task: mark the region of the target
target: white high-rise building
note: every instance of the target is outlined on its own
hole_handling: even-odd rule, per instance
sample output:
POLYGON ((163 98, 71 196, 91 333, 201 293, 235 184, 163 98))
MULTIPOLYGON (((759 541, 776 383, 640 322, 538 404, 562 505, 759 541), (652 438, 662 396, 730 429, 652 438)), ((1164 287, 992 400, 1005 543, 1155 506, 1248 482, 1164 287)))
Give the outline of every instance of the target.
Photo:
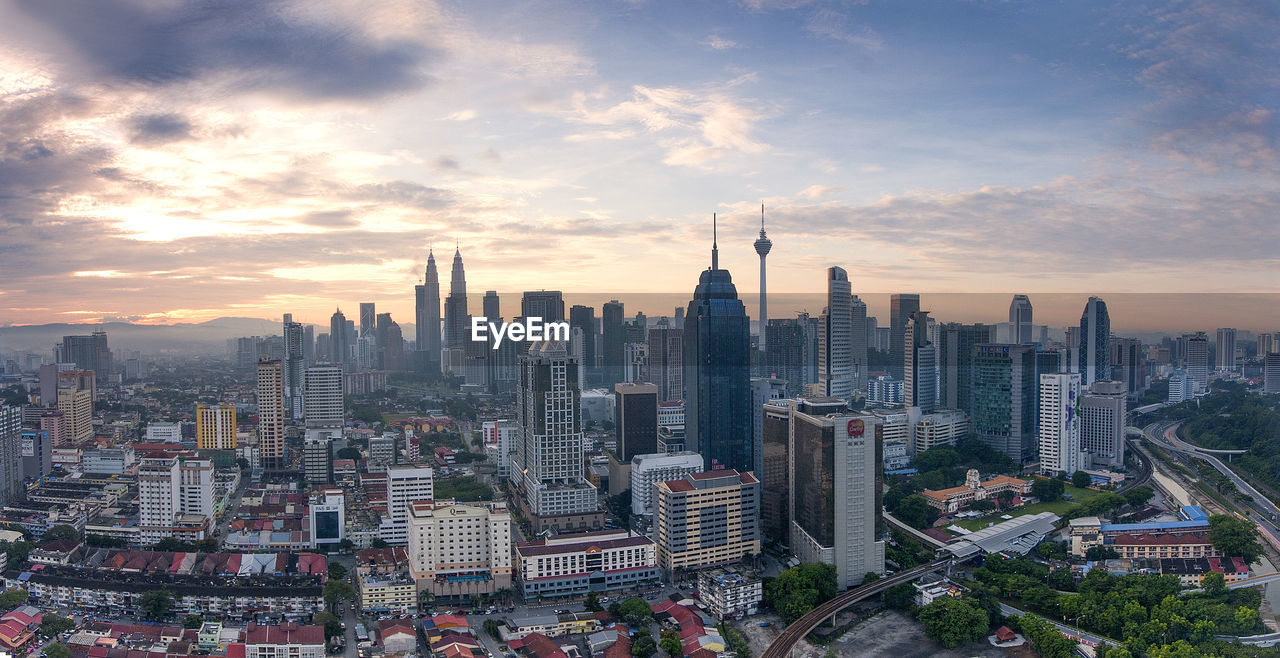
POLYGON ((182 441, 180 424, 172 422, 162 422, 154 421, 147 424, 145 435, 145 441, 148 443, 179 443, 182 441))
POLYGON ((437 596, 456 597, 492 593, 511 587, 512 569, 511 519, 504 503, 455 504, 444 502, 419 501, 411 504, 407 510, 410 569, 420 591, 426 590, 437 596))
POLYGON ((200 514, 211 520, 214 518, 214 469, 211 459, 200 457, 179 457, 179 477, 180 481, 179 498, 179 513, 184 514, 200 514))
POLYGON ((1264 357, 1264 394, 1273 394, 1280 393, 1280 352, 1269 352, 1264 357))
POLYGON ((1174 404, 1182 402, 1193 398, 1195 391, 1194 383, 1191 377, 1183 370, 1177 370, 1170 375, 1169 380, 1169 390, 1167 402, 1174 404))
POLYGON ((1040 472, 1052 476, 1064 471, 1070 475, 1084 468, 1084 457, 1081 445, 1081 426, 1080 419, 1082 399, 1080 374, 1042 374, 1040 378, 1039 429, 1040 472))
POLYGON ((845 400, 852 399, 856 377, 852 337, 852 300, 848 276, 843 268, 833 266, 828 269, 828 287, 827 306, 820 320, 818 356, 819 383, 824 395, 845 400))
POLYGON ((160 540, 170 536, 181 505, 179 494, 182 482, 177 457, 154 457, 143 459, 138 468, 138 494, 140 538, 143 545, 151 545, 160 540))
POLYGON ((1087 454, 1090 466, 1094 468, 1122 468, 1124 464, 1125 417, 1126 413, 1127 388, 1124 382, 1116 381, 1094 382, 1084 395, 1081 407, 1081 448, 1087 454))
POLYGON ((497 421, 484 421, 482 433, 486 454, 489 460, 497 466, 497 474, 500 479, 508 479, 511 475, 511 455, 515 449, 515 445, 518 435, 518 428, 514 421, 508 420, 501 420, 497 421))
POLYGON ((526 355, 520 356, 517 395, 517 421, 519 434, 511 464, 513 477, 520 478, 519 486, 529 509, 538 517, 559 517, 598 513, 597 489, 584 478, 584 451, 580 417, 582 405, 577 363, 568 355, 566 343, 561 340, 533 344, 526 355))
POLYGON ((341 365, 317 365, 305 369, 304 414, 307 427, 342 427, 344 422, 344 409, 342 383, 343 379, 341 365))
POLYGON ((387 483, 387 516, 383 518, 380 528, 380 537, 389 544, 402 545, 408 543, 408 528, 409 510, 413 503, 421 501, 430 501, 434 499, 434 487, 433 472, 432 468, 406 465, 390 465, 386 467, 387 483))
POLYGON ((966 414, 957 410, 941 409, 932 413, 923 415, 915 424, 914 431, 915 450, 917 454, 926 450, 943 445, 953 445, 968 434, 969 426, 969 420, 966 414))
POLYGON ((938 373, 935 344, 929 339, 929 319, 926 312, 915 312, 909 320, 904 338, 904 405, 919 407, 922 413, 932 413, 936 406, 937 398, 938 373))
POLYGON ((632 515, 653 515, 656 501, 655 483, 683 479, 687 474, 704 472, 704 461, 699 453, 688 451, 636 455, 631 461, 630 480, 632 515))

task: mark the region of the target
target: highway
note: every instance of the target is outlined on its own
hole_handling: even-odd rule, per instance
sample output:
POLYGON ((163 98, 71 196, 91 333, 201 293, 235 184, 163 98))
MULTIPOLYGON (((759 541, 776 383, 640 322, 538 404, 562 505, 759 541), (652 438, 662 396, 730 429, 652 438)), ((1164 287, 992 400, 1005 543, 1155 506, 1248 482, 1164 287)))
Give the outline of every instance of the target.
POLYGON ((1273 519, 1280 509, 1245 480, 1224 464, 1216 456, 1207 453, 1177 437, 1177 431, 1180 423, 1166 421, 1147 426, 1144 430, 1145 436, 1155 444, 1166 450, 1194 456, 1207 462, 1231 481, 1239 491, 1253 499, 1248 502, 1248 509, 1253 512, 1252 518, 1262 530, 1270 533, 1272 537, 1280 537, 1280 528, 1273 519))
POLYGON ((762 654, 762 658, 784 658, 788 656, 796 643, 825 620, 852 604, 879 593, 884 590, 902 583, 910 582, 920 575, 943 568, 952 560, 947 558, 909 569, 847 591, 820 605, 784 629, 762 654))

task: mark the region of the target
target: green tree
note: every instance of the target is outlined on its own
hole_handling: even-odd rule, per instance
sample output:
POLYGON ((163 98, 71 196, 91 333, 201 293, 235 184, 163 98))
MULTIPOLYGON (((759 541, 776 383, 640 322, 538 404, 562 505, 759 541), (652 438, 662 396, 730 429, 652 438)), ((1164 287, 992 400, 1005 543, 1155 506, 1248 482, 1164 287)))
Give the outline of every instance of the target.
POLYGON ((347 568, 338 562, 329 562, 328 567, 328 575, 330 579, 334 579, 341 580, 347 575, 347 568))
POLYGON ((153 619, 163 619, 169 616, 175 603, 173 595, 169 590, 162 588, 154 590, 148 590, 139 596, 136 603, 138 607, 153 619))
POLYGON ((861 581, 861 585, 866 585, 874 582, 881 577, 879 573, 873 572, 867 572, 864 576, 863 580, 861 581))
POLYGON ((9 588, 0 594, 0 608, 7 610, 15 608, 25 603, 29 599, 29 594, 27 590, 18 588, 9 588))
POLYGON ((930 506, 925 498, 918 494, 911 494, 903 499, 896 508, 892 510, 893 516, 917 529, 923 529, 929 527, 937 515, 936 510, 930 506))
POLYGON ((1133 507, 1137 507, 1146 503, 1155 494, 1152 488, 1144 485, 1132 488, 1126 491, 1122 494, 1127 504, 1133 507))
POLYGON ((598 594, 594 592, 589 592, 584 603, 584 610, 588 612, 598 612, 603 610, 603 608, 600 604, 598 594))
POLYGON ((251 465, 250 461, 247 459, 242 457, 236 459, 235 462, 241 471, 249 470, 251 465))
POLYGON ((370 543, 371 548, 379 549, 383 549, 388 547, 386 541, 380 538, 373 538, 370 543))
POLYGON ((42 619, 40 626, 41 633, 49 637, 54 637, 66 631, 72 630, 77 627, 73 620, 53 614, 45 614, 42 619))
POLYGON ((349 600, 354 600, 356 595, 351 585, 343 581, 337 580, 328 580, 323 589, 323 596, 324 600, 331 610, 336 610, 339 603, 349 600))
POLYGON ((1011 506, 1015 495, 1013 491, 1006 489, 998 493, 996 497, 1001 508, 1006 509, 1011 506))
POLYGON ((631 626, 643 626, 648 624, 652 619, 653 615, 651 609, 644 599, 637 597, 630 597, 621 602, 618 609, 618 614, 624 622, 631 626))
POLYGON ((1132 653, 1124 647, 1113 647, 1108 649, 1103 658, 1133 658, 1132 653))
POLYGON ((341 459, 358 460, 362 458, 361 451, 355 447, 349 446, 338 450, 335 454, 335 459, 341 459))
POLYGON ((45 647, 42 654, 48 658, 72 658, 72 653, 63 643, 54 643, 45 647))
POLYGON ((68 540, 75 541, 80 541, 80 533, 74 527, 64 524, 59 524, 48 529, 43 536, 44 541, 68 540))
POLYGON ((942 597, 921 608, 916 615, 924 625, 927 636, 947 648, 951 648, 981 639, 988 629, 988 617, 985 611, 963 598, 942 597))
POLYGON ((1213 597, 1218 597, 1227 592, 1224 574, 1216 572, 1210 572, 1202 578, 1201 586, 1205 593, 1213 597))
POLYGON ((185 617, 182 623, 184 629, 200 629, 204 622, 203 617, 198 614, 190 614, 185 617))
POLYGON ((832 598, 837 592, 836 573, 833 564, 805 563, 787 570, 766 584, 764 594, 764 601, 783 617, 784 621, 789 624, 805 614, 816 606, 832 598))
POLYGON ((1109 559, 1116 559, 1120 557, 1118 552, 1109 546, 1101 545, 1097 545, 1086 550, 1086 559, 1092 561, 1097 561, 1109 559))
POLYGON ((498 621, 494 619, 487 619, 483 624, 484 631, 492 638, 496 640, 500 640, 500 625, 498 621))
POLYGON ((670 656, 681 656, 683 653, 683 645, 680 639, 679 634, 671 630, 664 630, 661 634, 661 638, 658 644, 659 647, 670 656))
POLYGON ((1250 522, 1225 514, 1211 515, 1209 521, 1210 525, 1209 536, 1210 543, 1217 549, 1227 556, 1239 556, 1244 558, 1246 562, 1251 564, 1257 561, 1262 554, 1262 548, 1257 539, 1254 525, 1250 522))
POLYGON ((650 633, 646 630, 642 630, 635 635, 633 639, 631 654, 638 658, 649 658, 657 653, 657 646, 650 633))
POLYGON ((1081 489, 1089 487, 1092 482, 1092 479, 1090 475, 1082 470, 1078 470, 1071 475, 1071 482, 1074 487, 1081 489))
POLYGON ((340 620, 335 614, 325 611, 314 613, 312 623, 314 624, 323 627, 326 641, 336 637, 343 636, 345 633, 340 620))
POLYGON ((1061 479, 1052 478, 1036 477, 1032 485, 1031 494, 1043 502, 1052 502, 1060 500, 1065 490, 1065 484, 1061 479))

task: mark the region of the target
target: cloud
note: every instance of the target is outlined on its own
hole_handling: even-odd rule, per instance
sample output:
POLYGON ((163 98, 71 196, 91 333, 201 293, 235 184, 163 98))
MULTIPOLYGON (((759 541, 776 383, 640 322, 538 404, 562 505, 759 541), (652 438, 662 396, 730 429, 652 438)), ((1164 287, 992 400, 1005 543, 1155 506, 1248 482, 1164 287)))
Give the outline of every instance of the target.
POLYGON ((813 34, 863 48, 872 51, 882 50, 884 43, 880 36, 868 25, 851 26, 848 17, 842 13, 828 8, 814 10, 805 21, 805 29, 813 34))
POLYGON ((1146 132, 1155 151, 1206 167, 1238 169, 1274 168, 1280 161, 1280 116, 1275 109, 1280 80, 1280 13, 1274 5, 1233 0, 1194 1, 1143 8, 1143 20, 1134 22, 1119 49, 1140 67, 1134 78, 1155 95, 1134 119, 1146 132))
POLYGON ((216 0, 198 3, 153 3, 145 7, 136 3, 113 0, 83 3, 66 0, 15 0, 17 8, 58 38, 54 47, 62 49, 85 80, 109 80, 152 87, 179 85, 211 77, 221 78, 239 90, 283 91, 311 98, 371 98, 420 88, 431 80, 425 67, 435 58, 435 51, 421 42, 402 38, 377 39, 348 24, 337 24, 316 13, 293 12, 288 4, 259 2, 255 0, 216 0))
POLYGON ((676 166, 697 167, 705 165, 708 161, 734 153, 760 153, 767 147, 752 137, 753 127, 761 115, 726 93, 710 89, 697 91, 676 87, 656 88, 634 85, 630 99, 596 108, 591 102, 600 98, 582 93, 575 94, 568 118, 573 121, 611 127, 607 130, 565 137, 570 141, 608 140, 630 138, 635 130, 659 136, 658 143, 665 151, 664 164, 676 166))
POLYGON ((445 120, 463 122, 472 120, 477 117, 477 111, 470 109, 462 110, 451 113, 444 118, 445 120))
POLYGON ((349 210, 332 210, 330 211, 321 211, 309 213, 299 218, 300 222, 306 225, 325 228, 344 228, 358 226, 359 222, 353 217, 353 213, 349 210))
POLYGON ((192 124, 182 115, 175 113, 137 115, 128 120, 131 133, 129 139, 131 143, 141 145, 157 145, 192 138, 192 124))
POLYGON ((732 49, 740 45, 736 42, 716 34, 711 34, 702 43, 716 51, 722 51, 732 49))
POLYGON ((819 185, 811 185, 800 192, 800 195, 812 199, 816 199, 839 192, 842 188, 819 185))

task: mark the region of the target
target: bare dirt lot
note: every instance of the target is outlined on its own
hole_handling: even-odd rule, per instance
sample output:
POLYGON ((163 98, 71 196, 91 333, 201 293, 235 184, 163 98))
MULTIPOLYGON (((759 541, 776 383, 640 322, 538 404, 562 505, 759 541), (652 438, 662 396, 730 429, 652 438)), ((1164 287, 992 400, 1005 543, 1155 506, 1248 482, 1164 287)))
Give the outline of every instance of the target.
MULTIPOLYGON (((828 646, 817 647, 806 642, 799 643, 792 652, 792 658, 824 658, 831 649, 839 656, 891 656, 895 658, 968 658, 972 657, 1005 658, 1034 658, 1037 654, 1028 646, 1005 649, 993 647, 985 641, 948 650, 925 637, 923 626, 908 616, 896 611, 887 610, 875 614, 852 629, 828 646)), ((761 615, 751 618, 751 622, 736 626, 749 638, 753 655, 760 655, 781 629, 779 619, 774 615, 761 615), (770 622, 769 628, 759 628, 759 622, 770 622)))

